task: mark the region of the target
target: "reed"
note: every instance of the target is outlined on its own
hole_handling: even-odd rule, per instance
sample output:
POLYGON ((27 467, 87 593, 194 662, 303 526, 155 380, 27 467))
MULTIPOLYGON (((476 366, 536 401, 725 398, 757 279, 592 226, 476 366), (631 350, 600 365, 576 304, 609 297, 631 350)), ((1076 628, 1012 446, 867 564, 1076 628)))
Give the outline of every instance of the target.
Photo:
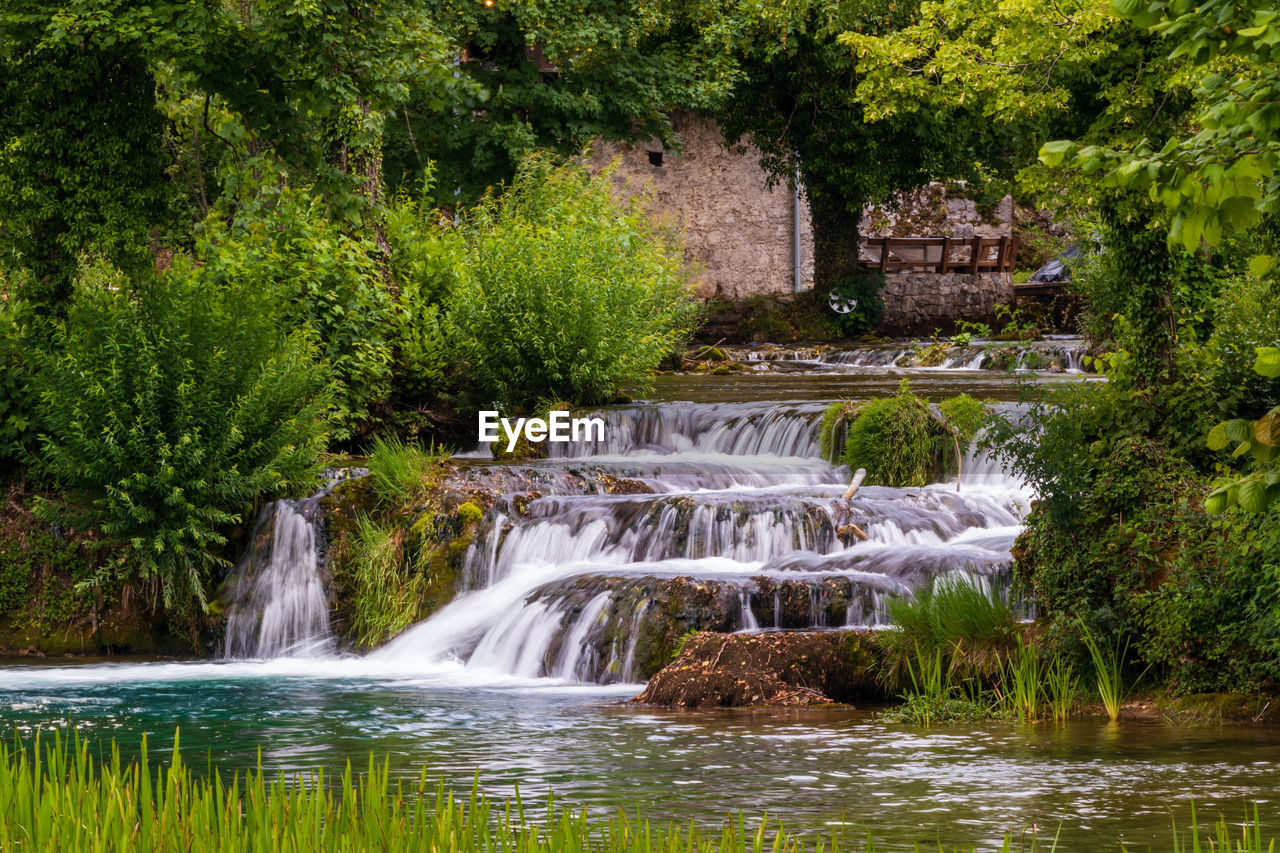
POLYGON ((1122 646, 1118 639, 1113 643, 1103 646, 1082 623, 1081 627, 1082 639, 1090 655, 1096 675, 1096 684, 1100 699, 1109 718, 1113 722, 1117 721, 1124 700, 1127 694, 1123 684, 1122 666, 1129 648, 1129 642, 1125 641, 1122 646))
POLYGON ((1056 722, 1064 722, 1069 718, 1075 707, 1079 681, 1071 661, 1056 655, 1045 670, 1044 677, 1046 699, 1051 717, 1056 722))
POLYGON ((998 689, 1002 705, 1010 715, 1023 722, 1030 722, 1039 719, 1042 693, 1044 689, 1045 670, 1038 650, 1024 642, 1023 638, 1019 635, 1014 651, 1009 654, 1005 661, 1000 685, 998 689))

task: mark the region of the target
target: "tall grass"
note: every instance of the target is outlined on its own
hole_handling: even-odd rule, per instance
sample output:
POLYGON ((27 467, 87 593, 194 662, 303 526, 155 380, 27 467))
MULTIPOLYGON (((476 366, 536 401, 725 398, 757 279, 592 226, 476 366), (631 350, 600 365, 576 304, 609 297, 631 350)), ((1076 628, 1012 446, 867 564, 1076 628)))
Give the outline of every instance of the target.
POLYGON ((1014 645, 1018 630, 1011 607, 999 596, 964 580, 938 579, 929 587, 917 591, 914 598, 891 599, 888 604, 889 618, 898 630, 886 633, 882 640, 888 650, 889 677, 898 681, 918 647, 929 653, 939 651, 950 658, 952 668, 959 677, 989 678, 1000 674, 1004 654, 1014 645))
POLYGON ((420 610, 428 579, 421 566, 414 565, 405 559, 404 529, 397 525, 385 527, 364 514, 356 517, 351 546, 350 559, 343 561, 351 567, 353 593, 350 597, 353 609, 351 631, 356 646, 360 648, 374 648, 400 633, 420 618, 420 610))
POLYGON ((948 699, 952 691, 950 673, 944 662, 941 650, 935 650, 930 654, 926 654, 918 645, 915 650, 915 662, 908 664, 908 672, 911 684, 911 691, 907 698, 910 705, 912 696, 925 700, 914 703, 918 708, 918 722, 927 726, 932 724, 935 716, 933 709, 948 699))
POLYGON ((1002 704, 1008 712, 1022 722, 1029 722, 1039 719, 1042 695, 1044 688, 1044 667, 1037 649, 1026 644, 1020 635, 1014 651, 1006 658, 1000 686, 998 690, 1002 704))
MULTIPOLYGON (((498 804, 479 792, 476 784, 461 797, 439 783, 429 783, 425 767, 414 780, 392 780, 388 763, 370 760, 366 773, 355 773, 349 764, 336 778, 322 772, 272 776, 259 765, 243 773, 194 775, 180 756, 177 737, 171 764, 150 768, 144 739, 141 761, 125 763, 113 742, 107 758, 95 758, 86 740, 56 736, 25 746, 0 744, 0 850, 70 853, 83 850, 136 851, 182 850, 188 853, 238 853, 242 851, 484 851, 488 853, 579 853, 793 853, 875 849, 869 839, 844 826, 828 837, 802 838, 764 820, 749 822, 740 814, 715 830, 655 824, 620 813, 604 819, 550 804, 536 814, 527 812, 519 796, 498 804)), ((1264 840, 1256 806, 1251 819, 1229 825, 1224 818, 1201 830, 1193 807, 1189 837, 1174 830, 1171 853, 1275 853, 1275 840, 1264 840)), ((1034 834, 1030 838, 1005 835, 1000 853, 1057 849, 1057 836, 1044 843, 1034 834)))
POLYGON ((1044 672, 1044 679, 1047 703, 1053 720, 1057 722, 1064 722, 1070 717, 1075 705, 1078 692, 1079 678, 1074 671, 1071 661, 1056 655, 1044 672))
POLYGON ((1096 675, 1096 684, 1100 699, 1111 721, 1117 722, 1122 704, 1128 693, 1124 686, 1122 668, 1130 646, 1127 639, 1122 646, 1118 638, 1112 643, 1103 646, 1095 636, 1081 624, 1082 639, 1090 655, 1096 675))
POLYGON ((415 444, 407 444, 394 435, 388 438, 380 436, 375 438, 370 449, 367 461, 372 489, 376 496, 385 504, 402 504, 411 502, 425 494, 433 481, 434 470, 441 461, 449 456, 448 450, 433 445, 425 448, 415 444))

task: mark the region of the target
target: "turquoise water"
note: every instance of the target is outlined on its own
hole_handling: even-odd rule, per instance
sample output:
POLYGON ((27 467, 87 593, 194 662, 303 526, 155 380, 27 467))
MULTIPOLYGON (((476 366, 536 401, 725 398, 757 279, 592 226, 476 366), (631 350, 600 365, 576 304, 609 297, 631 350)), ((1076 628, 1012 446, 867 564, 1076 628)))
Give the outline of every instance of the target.
POLYGON ((889 844, 994 843, 1007 831, 1062 832, 1062 850, 1116 849, 1116 838, 1140 850, 1169 840, 1170 809, 1185 824, 1193 794, 1201 813, 1242 817, 1245 801, 1258 801, 1267 827, 1280 832, 1280 731, 1269 727, 1182 728, 1157 724, 1081 721, 1065 726, 985 725, 924 729, 876 724, 867 710, 660 711, 623 704, 636 686, 578 686, 483 675, 438 666, 430 673, 371 671, 368 660, 331 659, 244 663, 65 665, 10 663, 0 667, 0 723, 23 734, 73 725, 98 743, 114 738, 132 755, 146 732, 153 758, 164 760, 178 726, 187 761, 203 766, 206 754, 221 768, 252 766, 261 747, 264 766, 284 772, 365 764, 370 753, 391 758, 395 771, 416 776, 420 770, 467 789, 478 771, 482 789, 503 797, 518 789, 526 801, 539 801, 552 791, 564 803, 605 811, 622 808, 655 818, 716 824, 736 810, 782 818, 791 829, 818 833, 843 820, 889 844))

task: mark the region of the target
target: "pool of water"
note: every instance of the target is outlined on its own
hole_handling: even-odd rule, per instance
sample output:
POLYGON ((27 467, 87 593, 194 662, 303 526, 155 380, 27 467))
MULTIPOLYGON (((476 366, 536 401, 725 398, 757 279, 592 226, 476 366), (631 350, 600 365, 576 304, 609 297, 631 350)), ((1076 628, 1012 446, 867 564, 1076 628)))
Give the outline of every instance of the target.
POLYGON ((1118 849, 1117 839, 1136 849, 1168 846, 1171 812, 1185 826, 1193 796, 1200 814, 1244 816, 1246 802, 1258 802, 1266 829, 1280 832, 1280 731, 1269 727, 1184 728, 1152 723, 941 726, 929 729, 876 723, 871 709, 678 712, 625 705, 637 685, 589 686, 526 680, 435 665, 423 671, 378 669, 369 661, 349 658, 256 663, 0 664, 0 723, 28 738, 35 730, 74 726, 97 743, 113 739, 134 756, 145 732, 153 759, 165 759, 177 726, 187 761, 203 766, 206 754, 223 769, 253 766, 260 747, 265 767, 287 771, 365 765, 370 754, 389 757, 396 772, 416 776, 421 770, 466 789, 478 772, 482 790, 504 797, 518 789, 526 801, 539 801, 552 791, 560 802, 604 812, 622 808, 656 818, 717 824, 732 813, 770 814, 798 832, 823 832, 842 821, 870 832, 883 848, 994 843, 1007 832, 1061 833, 1060 850, 1118 849))

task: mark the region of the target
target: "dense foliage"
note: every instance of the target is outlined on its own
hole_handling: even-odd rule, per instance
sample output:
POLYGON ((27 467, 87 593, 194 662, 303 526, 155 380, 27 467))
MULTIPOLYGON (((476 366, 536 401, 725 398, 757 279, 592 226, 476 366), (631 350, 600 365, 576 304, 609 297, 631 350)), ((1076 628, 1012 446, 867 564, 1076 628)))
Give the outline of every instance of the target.
POLYGON ((159 279, 136 282, 100 264, 82 272, 55 350, 34 377, 40 394, 41 470, 64 490, 65 499, 43 501, 41 515, 76 529, 93 530, 118 550, 102 571, 161 590, 165 605, 180 613, 203 603, 228 525, 238 523, 258 499, 308 485, 325 438, 326 384, 308 332, 281 330, 281 305, 272 289, 252 277, 216 284, 201 269, 182 265, 159 279))
POLYGON ((606 179, 593 179, 583 168, 555 169, 536 159, 503 192, 490 196, 459 220, 455 233, 467 248, 447 311, 450 345, 467 371, 477 398, 506 406, 531 404, 540 400, 569 400, 585 404, 605 402, 618 391, 640 388, 661 359, 681 345, 694 328, 699 313, 689 298, 688 274, 676 241, 651 224, 641 202, 619 205, 606 179))
MULTIPOLYGON (((1261 416, 1280 401, 1280 383, 1257 376, 1247 383, 1239 358, 1223 355, 1273 340, 1278 326, 1258 320, 1280 310, 1273 284, 1246 278, 1223 280, 1220 294, 1204 303, 1204 314, 1214 320, 1206 340, 1190 334, 1165 342, 1170 360, 1155 379, 1136 370, 1133 353, 1121 346, 1103 362, 1109 382, 1068 386, 1034 404, 1024 427, 998 422, 991 426, 990 443, 1042 496, 1015 553, 1018 578, 1060 640, 1074 645, 1079 617, 1113 635, 1131 638, 1133 651, 1181 690, 1250 689, 1280 683, 1280 671, 1270 666, 1272 638, 1280 635, 1275 588, 1280 519, 1273 511, 1249 521, 1233 513, 1217 518, 1205 512, 1211 476, 1236 477, 1260 464, 1243 453, 1232 456, 1212 437, 1222 417, 1261 416)), ((1124 266, 1105 259, 1089 274, 1101 278, 1124 266)), ((1162 234, 1148 255, 1167 259, 1162 234)), ((1134 340, 1122 322, 1120 341, 1134 340)), ((1254 479, 1265 484, 1265 470, 1258 469, 1254 479)))
POLYGON ((310 330, 336 387, 330 414, 331 438, 344 442, 368 427, 375 409, 385 401, 391 388, 391 316, 394 304, 375 258, 377 248, 370 242, 351 237, 327 218, 323 206, 294 192, 266 190, 250 205, 241 208, 226 227, 216 215, 205 223, 194 251, 203 281, 214 288, 234 288, 253 281, 271 295, 278 320, 285 329, 310 330))

